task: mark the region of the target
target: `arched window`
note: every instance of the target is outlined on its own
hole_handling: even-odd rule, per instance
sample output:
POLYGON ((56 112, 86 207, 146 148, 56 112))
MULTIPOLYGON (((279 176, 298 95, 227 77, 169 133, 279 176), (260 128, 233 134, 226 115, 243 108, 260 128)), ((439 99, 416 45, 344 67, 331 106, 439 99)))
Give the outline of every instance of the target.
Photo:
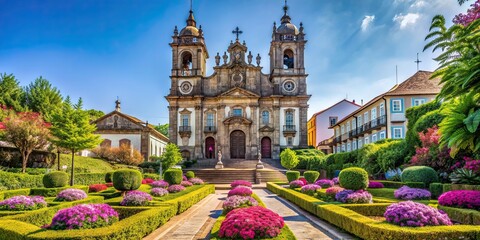
POLYGON ((192 54, 189 52, 184 52, 181 59, 182 61, 181 67, 182 73, 183 76, 187 76, 191 75, 192 63, 192 54))
POLYGON ((265 111, 262 112, 262 121, 263 125, 268 125, 269 123, 269 112, 265 110, 265 111))
POLYGON ((102 147, 111 147, 111 140, 107 139, 104 139, 102 143, 99 145, 102 147))
POLYGON ((284 51, 284 55, 283 59, 284 69, 289 69, 294 68, 294 54, 292 50, 288 49, 284 51))
POLYGON ((131 141, 128 139, 121 139, 119 142, 119 146, 125 146, 129 148, 131 147, 131 141))

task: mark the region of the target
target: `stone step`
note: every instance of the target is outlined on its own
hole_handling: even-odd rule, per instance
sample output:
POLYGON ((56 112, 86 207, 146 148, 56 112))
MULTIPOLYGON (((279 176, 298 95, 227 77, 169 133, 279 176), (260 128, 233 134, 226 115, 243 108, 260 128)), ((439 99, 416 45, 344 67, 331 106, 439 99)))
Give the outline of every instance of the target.
POLYGON ((268 169, 229 169, 187 169, 183 171, 191 171, 195 172, 195 175, 200 178, 207 182, 211 183, 220 184, 229 184, 236 180, 245 180, 254 183, 279 182, 286 182, 287 180, 285 175, 285 171, 274 170, 268 169))

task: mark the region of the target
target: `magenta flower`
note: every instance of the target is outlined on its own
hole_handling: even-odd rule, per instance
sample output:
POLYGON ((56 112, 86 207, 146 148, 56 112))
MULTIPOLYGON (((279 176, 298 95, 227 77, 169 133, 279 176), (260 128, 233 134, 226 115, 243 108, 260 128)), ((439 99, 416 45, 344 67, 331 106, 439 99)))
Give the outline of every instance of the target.
POLYGON ((180 185, 184 186, 185 187, 189 187, 194 185, 190 182, 188 181, 187 181, 182 181, 180 185))
POLYGON ((228 194, 229 197, 234 195, 245 196, 251 196, 252 194, 253 193, 251 188, 244 186, 237 186, 237 187, 229 191, 228 194))
POLYGON ((336 178, 332 178, 332 182, 333 181, 335 185, 339 184, 339 180, 338 177, 334 177, 336 178))
POLYGON ((150 184, 153 188, 167 188, 169 187, 169 183, 163 180, 158 180, 160 181, 155 181, 150 184))
POLYGON ((101 227, 107 226, 117 222, 119 217, 117 212, 107 204, 83 204, 60 210, 55 214, 52 220, 51 224, 41 227, 54 230, 77 229, 85 229, 101 227))
POLYGON ((83 199, 87 197, 87 195, 83 190, 79 189, 74 189, 70 188, 72 189, 67 189, 60 192, 55 199, 55 201, 75 201, 83 199))
POLYGON ((156 197, 161 197, 169 194, 168 190, 164 188, 152 188, 151 191, 151 195, 155 196, 156 197))
POLYGON ((0 202, 0 210, 17 211, 19 211, 34 210, 42 208, 47 207, 47 204, 44 199, 43 196, 27 196, 22 195, 18 196, 15 196, 7 199, 0 202))
POLYGON ((227 197, 227 198, 223 203, 223 208, 225 212, 228 212, 234 209, 239 208, 245 207, 256 206, 258 205, 258 203, 255 199, 250 196, 246 196, 232 195, 234 196, 227 197))
POLYGON ((299 188, 304 186, 305 185, 306 185, 303 181, 299 180, 295 180, 291 182, 290 183, 290 188, 299 188))
POLYGON ((169 189, 167 189, 169 193, 175 193, 180 192, 185 190, 185 187, 181 185, 171 185, 171 186, 167 188, 169 189))
POLYGON ((373 181, 369 181, 368 189, 369 188, 384 188, 384 185, 382 183, 373 181))
POLYGON ((439 205, 451 207, 467 208, 470 209, 480 210, 480 191, 472 190, 455 190, 447 192, 446 192, 439 196, 438 200, 439 204, 439 205))
POLYGON ((311 195, 313 196, 316 192, 317 190, 321 189, 321 186, 314 184, 310 184, 306 185, 301 188, 301 192, 306 194, 311 195))
POLYGON ((364 203, 372 203, 373 201, 372 202, 373 197, 372 196, 368 191, 363 190, 359 190, 349 194, 345 197, 345 203, 357 204, 364 203))
POLYGON ((249 181, 243 180, 236 180, 234 181, 230 184, 232 189, 239 186, 243 186, 250 187, 251 189, 252 185, 249 181))
POLYGON ((419 227, 426 226, 453 225, 447 214, 440 211, 432 207, 422 204, 411 201, 403 202, 392 204, 385 210, 384 216, 387 222, 402 226, 419 227))
POLYGON ((126 193, 123 199, 120 203, 120 205, 125 206, 141 206, 148 205, 148 202, 152 200, 152 197, 147 193, 141 191, 135 190, 134 190, 126 193))
POLYGON ((327 179, 320 179, 315 182, 315 184, 321 186, 322 188, 326 188, 333 187, 335 185, 334 181, 327 179))
POLYGON ((203 185, 204 183, 204 181, 202 179, 198 178, 193 178, 189 179, 189 181, 190 182, 194 185, 203 185))

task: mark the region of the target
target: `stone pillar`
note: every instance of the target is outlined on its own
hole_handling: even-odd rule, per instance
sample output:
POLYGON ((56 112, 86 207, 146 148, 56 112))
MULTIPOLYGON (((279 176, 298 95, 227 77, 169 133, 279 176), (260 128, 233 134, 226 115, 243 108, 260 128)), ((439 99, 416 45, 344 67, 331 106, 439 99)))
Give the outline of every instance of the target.
POLYGON ((257 157, 258 153, 258 147, 259 137, 258 133, 259 125, 257 117, 257 111, 258 105, 250 105, 251 116, 252 124, 250 128, 250 137, 251 141, 250 154, 250 159, 254 159, 257 157))
POLYGON ((303 106, 301 107, 300 108, 300 116, 299 114, 300 120, 300 140, 299 147, 302 148, 306 148, 308 147, 307 134, 307 123, 308 121, 307 116, 308 106, 303 106))
POLYGON ((170 106, 168 107, 169 111, 169 138, 170 142, 178 145, 179 143, 177 142, 178 128, 178 107, 176 106, 170 106))
POLYGON ((195 140, 194 157, 198 159, 203 159, 202 142, 203 122, 203 118, 202 109, 201 105, 196 105, 195 108, 195 132, 192 134, 196 135, 194 137, 195 140))
POLYGON ((283 126, 282 127, 283 123, 280 122, 280 107, 278 106, 273 106, 273 126, 272 126, 274 129, 272 143, 272 159, 279 159, 280 151, 280 138, 284 136, 280 136, 280 130, 283 126))
POLYGON ((225 119, 225 105, 219 105, 217 108, 217 122, 216 124, 217 128, 216 149, 217 154, 219 150, 221 151, 223 155, 223 159, 226 159, 226 149, 224 149, 224 147, 226 143, 226 138, 230 136, 225 135, 228 134, 223 123, 225 119))

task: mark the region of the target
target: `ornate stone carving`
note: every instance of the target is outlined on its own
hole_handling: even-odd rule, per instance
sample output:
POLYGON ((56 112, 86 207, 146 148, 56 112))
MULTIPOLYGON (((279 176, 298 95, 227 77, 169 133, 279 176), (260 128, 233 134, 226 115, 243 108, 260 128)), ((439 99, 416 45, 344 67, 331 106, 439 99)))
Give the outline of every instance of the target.
POLYGON ((227 54, 226 53, 225 51, 223 57, 224 64, 227 64, 228 58, 227 54))
POLYGON ((261 58, 259 54, 257 54, 256 61, 257 67, 260 66, 261 60, 261 58))
POLYGON ((251 51, 249 51, 248 58, 248 64, 251 64, 253 58, 253 54, 252 56, 251 51))
POLYGON ((219 66, 220 62, 220 58, 221 58, 218 52, 217 53, 216 57, 215 55, 215 60, 216 66, 219 66))

